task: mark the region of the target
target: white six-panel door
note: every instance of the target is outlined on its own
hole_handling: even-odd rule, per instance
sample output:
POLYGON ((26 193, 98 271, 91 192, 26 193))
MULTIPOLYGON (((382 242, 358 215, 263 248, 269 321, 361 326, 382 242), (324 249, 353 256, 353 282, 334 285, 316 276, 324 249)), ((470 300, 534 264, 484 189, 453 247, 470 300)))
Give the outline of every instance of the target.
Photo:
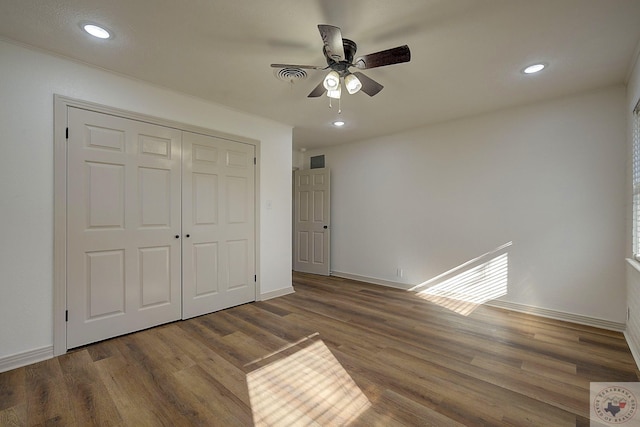
POLYGON ((67 303, 68 309, 67 344, 70 348, 179 319, 181 315, 181 271, 180 236, 181 230, 180 131, 69 107, 67 245, 67 303))
POLYGON ((255 282, 254 221, 254 146, 184 131, 183 139, 183 318, 188 318, 255 300, 256 286, 255 282))
POLYGON ((67 349, 180 319, 211 312, 255 300, 254 146, 196 134, 100 113, 68 107, 67 210, 67 349))
POLYGON ((297 170, 294 174, 294 271, 325 275, 330 275, 330 170, 326 168, 305 170, 297 170))

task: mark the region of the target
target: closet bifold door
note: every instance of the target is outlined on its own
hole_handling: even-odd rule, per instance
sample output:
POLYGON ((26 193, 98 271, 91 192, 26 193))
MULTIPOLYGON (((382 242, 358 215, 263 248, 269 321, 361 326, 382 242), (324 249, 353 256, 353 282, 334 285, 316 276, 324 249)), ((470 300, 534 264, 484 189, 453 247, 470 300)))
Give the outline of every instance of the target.
POLYGON ((67 224, 67 349, 180 319, 181 315, 181 131, 160 126, 77 108, 68 107, 67 224))
POLYGON ((255 301, 256 290, 255 275, 255 182, 254 145, 184 131, 182 150, 183 156, 182 175, 183 237, 182 243, 183 265, 183 318, 188 318, 249 302, 255 301))

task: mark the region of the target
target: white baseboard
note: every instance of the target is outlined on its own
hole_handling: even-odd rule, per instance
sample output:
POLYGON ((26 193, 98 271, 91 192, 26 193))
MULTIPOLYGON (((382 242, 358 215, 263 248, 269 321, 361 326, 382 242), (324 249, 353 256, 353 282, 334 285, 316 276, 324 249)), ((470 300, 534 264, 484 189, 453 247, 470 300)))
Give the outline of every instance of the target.
POLYGON ((264 301, 270 299, 276 298, 282 296, 290 294, 295 292, 293 286, 288 286, 290 287, 287 287, 263 293, 260 294, 260 301, 264 301))
MULTIPOLYGON (((485 303, 485 305, 534 315, 558 320, 620 332, 626 330, 626 324, 570 313, 563 312, 534 306, 498 300, 493 300, 485 303)), ((413 288, 414 286, 410 284, 396 282, 336 271, 331 271, 333 276, 349 279, 406 290, 413 288)))
POLYGON ((613 331, 622 332, 626 329, 626 324, 582 315, 553 310, 517 303, 499 300, 493 300, 486 303, 486 305, 509 310, 557 320, 599 328, 613 331))
POLYGON ((50 359, 54 357, 53 350, 53 346, 48 346, 37 349, 31 350, 16 354, 0 358, 0 372, 4 372, 24 366, 45 360, 50 359))
POLYGON ((376 278, 369 277, 348 273, 337 271, 332 271, 330 275, 337 277, 370 283, 383 286, 391 287, 399 289, 408 290, 413 287, 413 285, 376 278))

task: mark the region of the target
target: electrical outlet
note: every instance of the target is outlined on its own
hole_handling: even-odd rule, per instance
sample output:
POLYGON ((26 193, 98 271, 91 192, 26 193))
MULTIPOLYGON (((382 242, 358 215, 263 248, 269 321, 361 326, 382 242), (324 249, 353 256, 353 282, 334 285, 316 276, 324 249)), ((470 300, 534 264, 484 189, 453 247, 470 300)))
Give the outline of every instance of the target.
POLYGON ((402 278, 403 276, 403 269, 398 267, 397 270, 397 277, 402 278))

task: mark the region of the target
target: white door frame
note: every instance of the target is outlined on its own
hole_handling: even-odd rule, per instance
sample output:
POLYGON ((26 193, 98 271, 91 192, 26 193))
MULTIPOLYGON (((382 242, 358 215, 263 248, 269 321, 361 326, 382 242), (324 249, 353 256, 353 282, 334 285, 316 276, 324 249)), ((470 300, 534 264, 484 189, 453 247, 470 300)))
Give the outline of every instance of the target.
MULTIPOLYGON (((199 127, 129 111, 71 98, 55 94, 54 99, 54 242, 53 265, 53 352, 54 356, 63 355, 67 350, 66 317, 67 301, 66 294, 67 276, 66 265, 67 229, 66 225, 67 217, 67 111, 69 107, 79 108, 176 129, 215 137, 248 144, 255 146, 256 159, 260 160, 260 141, 248 138, 199 127)), ((256 273, 260 271, 260 189, 260 162, 257 160, 255 172, 255 262, 256 273)), ((257 273, 256 288, 256 301, 260 299, 260 274, 257 273)))

